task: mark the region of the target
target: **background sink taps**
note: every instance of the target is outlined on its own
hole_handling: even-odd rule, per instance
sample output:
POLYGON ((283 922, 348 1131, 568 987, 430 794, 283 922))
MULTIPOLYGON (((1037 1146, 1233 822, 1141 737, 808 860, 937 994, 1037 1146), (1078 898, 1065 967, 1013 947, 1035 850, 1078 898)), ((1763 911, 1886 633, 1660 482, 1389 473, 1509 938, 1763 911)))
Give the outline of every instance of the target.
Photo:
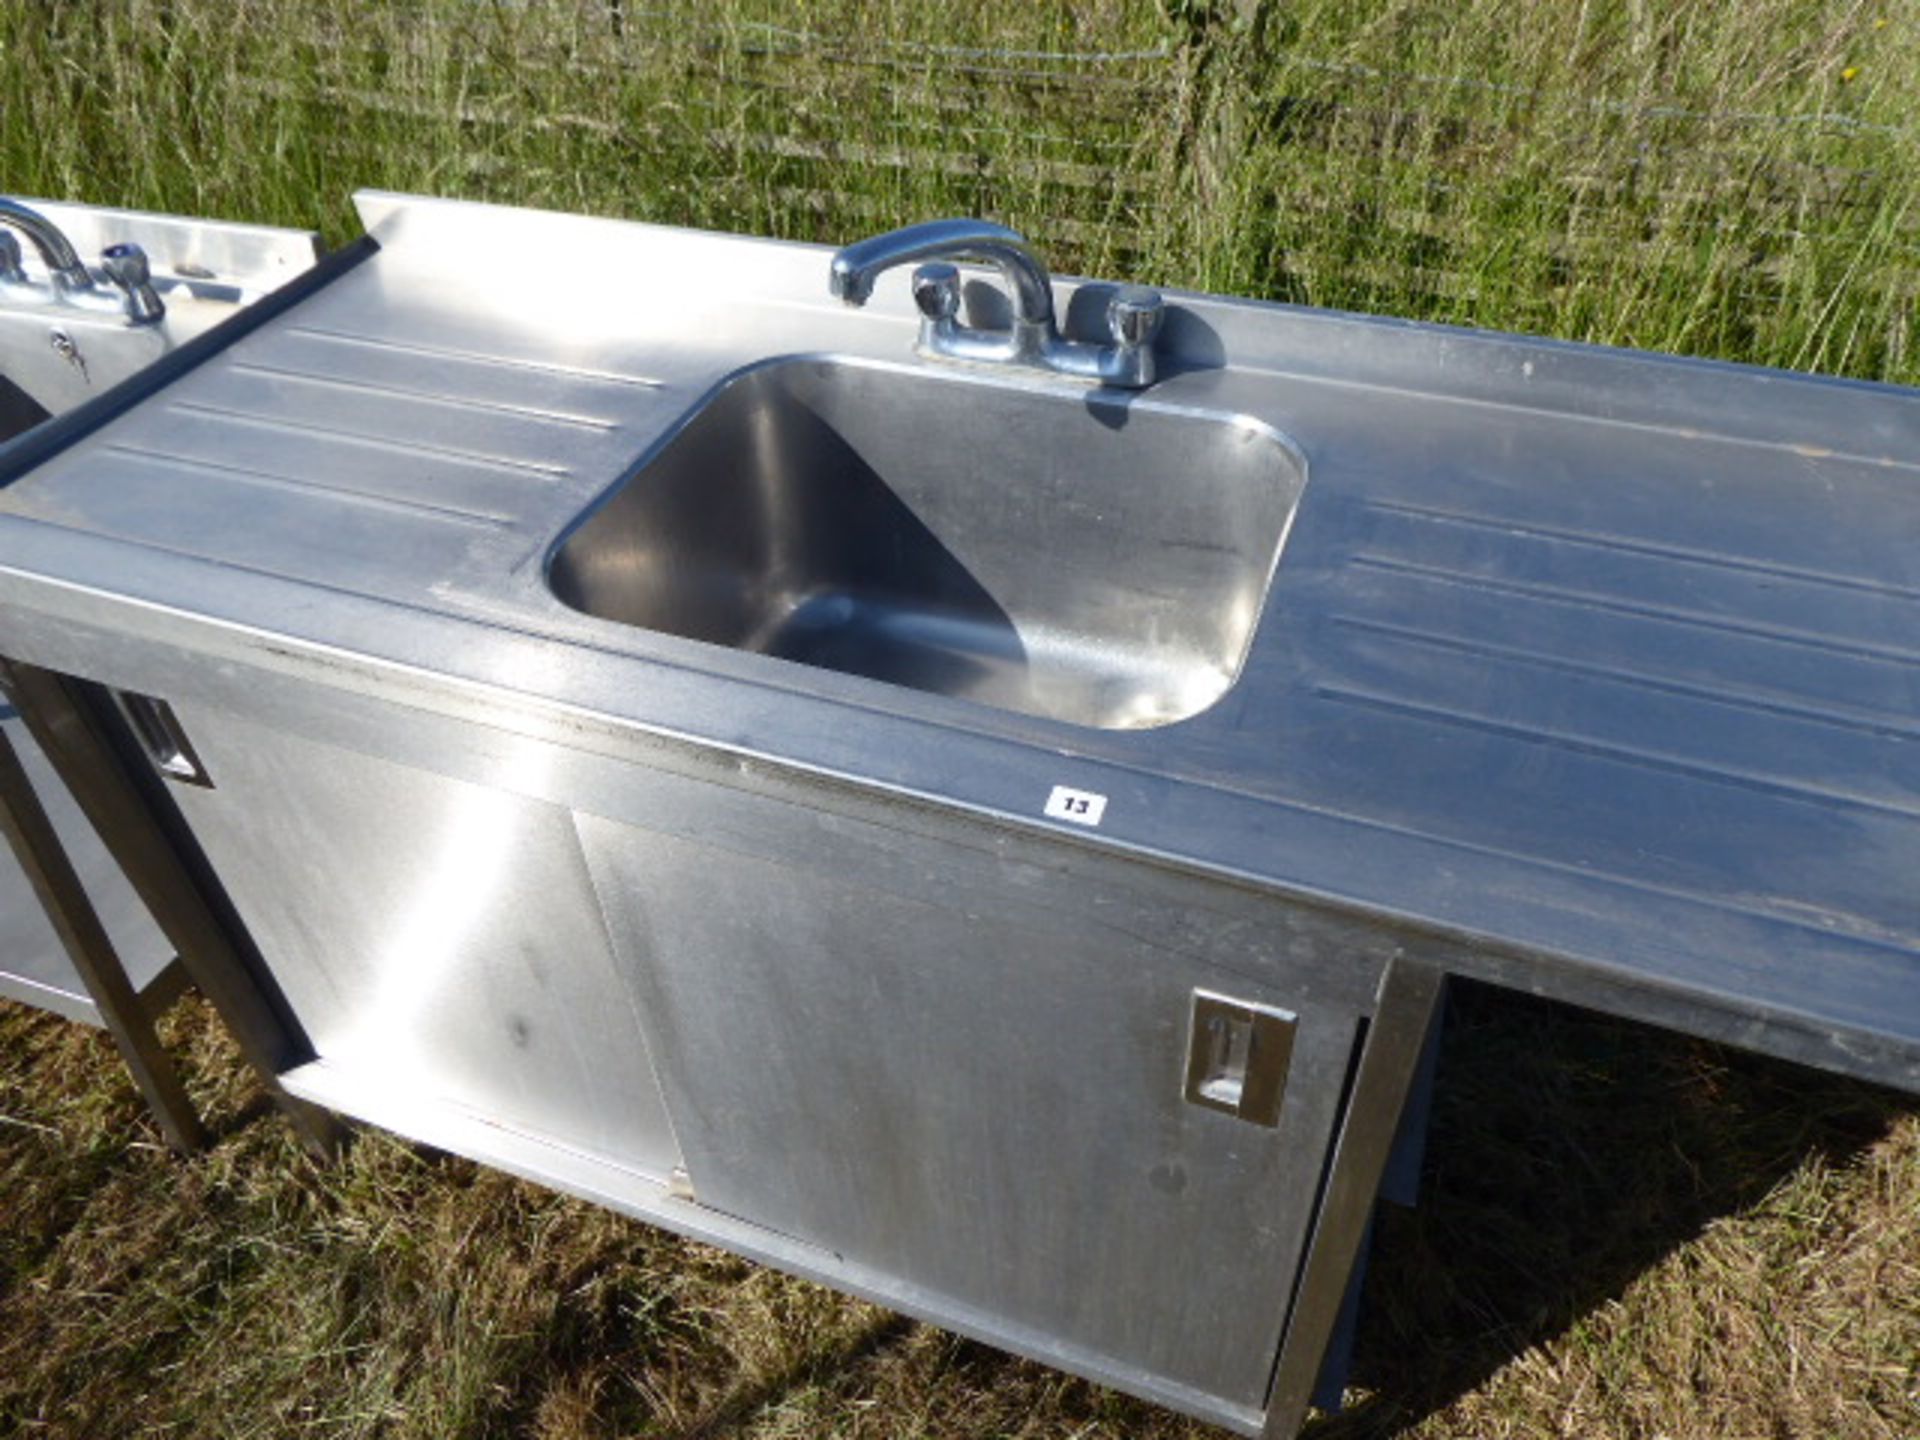
MULTIPOLYGON (((18 230, 35 246, 46 265, 54 288, 63 293, 91 290, 94 283, 74 248, 63 233, 51 220, 27 206, 5 197, 0 197, 0 223, 18 230)), ((12 248, 12 269, 20 280, 25 279, 18 266, 19 249, 16 243, 12 248)))
POLYGON ((34 246, 48 270, 50 294, 32 281, 22 267, 20 245, 6 228, 0 228, 0 294, 33 294, 88 311, 119 309, 131 324, 146 325, 158 322, 165 315, 165 306, 151 283, 149 262, 141 246, 130 244, 109 245, 102 255, 102 272, 119 293, 113 296, 102 292, 66 235, 45 215, 15 200, 0 196, 0 226, 20 231, 34 246))

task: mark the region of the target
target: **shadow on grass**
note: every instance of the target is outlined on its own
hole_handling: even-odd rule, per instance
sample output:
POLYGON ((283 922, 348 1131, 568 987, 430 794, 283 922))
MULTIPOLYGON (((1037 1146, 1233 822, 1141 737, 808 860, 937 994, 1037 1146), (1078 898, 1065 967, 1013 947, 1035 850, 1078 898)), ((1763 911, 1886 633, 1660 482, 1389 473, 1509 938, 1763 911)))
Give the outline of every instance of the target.
POLYGON ((803 1356, 777 1372, 729 1390, 707 1413, 686 1424, 658 1432, 663 1440, 715 1440, 741 1432, 756 1416, 800 1388, 851 1370, 908 1336, 914 1322, 896 1313, 877 1313, 870 1321, 832 1347, 803 1356))
MULTIPOLYGON (((132 1089, 101 1039, 17 1010, 0 1012, 0 1095, 16 1124, 0 1128, 0 1171, 13 1177, 0 1247, 0 1297, 10 1325, 68 1339, 42 1353, 17 1330, 12 1355, 35 1354, 0 1384, 0 1431, 45 1411, 94 1418, 92 1433, 128 1431, 129 1407, 194 1407, 208 1395, 178 1379, 153 1390, 145 1376, 212 1365, 281 1378, 282 1387, 238 1407, 242 1417, 296 1405, 344 1415, 378 1403, 434 1413, 477 1366, 485 1379, 468 1435, 648 1434, 663 1440, 715 1440, 828 1414, 833 1434, 862 1433, 866 1408, 940 1415, 934 1434, 1214 1434, 1149 1406, 968 1342, 915 1344, 921 1332, 897 1315, 808 1312, 825 1332, 767 1357, 762 1322, 733 1296, 747 1265, 703 1274, 697 1251, 575 1219, 592 1212, 529 1189, 503 1214, 501 1185, 479 1186, 463 1201, 441 1173, 370 1179, 350 1165, 302 1176, 289 1173, 295 1150, 203 1011, 172 1035, 221 1144, 209 1155, 176 1162, 145 1135, 132 1089), (22 1290, 71 1230, 81 1239, 58 1283, 22 1290), (345 1318, 288 1327, 285 1296, 345 1318), (250 1334, 265 1316, 261 1339, 215 1355, 205 1336, 250 1334), (441 1358, 395 1371, 384 1356, 436 1347, 441 1358), (323 1341, 344 1360, 309 1374, 306 1356, 323 1341), (505 1266, 515 1283, 474 1289, 472 1280, 505 1266), (450 1314, 421 1297, 460 1295, 450 1314)), ((1450 1008, 1422 1207, 1382 1212, 1353 1377, 1366 1401, 1309 1429, 1308 1440, 1387 1440, 1478 1388, 1517 1355, 1568 1330, 1717 1218, 1753 1206, 1811 1160, 1845 1167, 1914 1103, 1890 1092, 1554 1005, 1462 984, 1450 1008)))
POLYGON ((1381 1440, 1401 1433, 1483 1384, 1507 1363, 1622 1293, 1631 1282, 1718 1217, 1748 1208, 1811 1158, 1841 1166, 1878 1140, 1914 1102, 1887 1090, 1658 1030, 1480 986, 1460 984, 1452 992, 1419 1208, 1381 1207, 1350 1383, 1370 1393, 1367 1399, 1307 1428, 1307 1440, 1381 1440))

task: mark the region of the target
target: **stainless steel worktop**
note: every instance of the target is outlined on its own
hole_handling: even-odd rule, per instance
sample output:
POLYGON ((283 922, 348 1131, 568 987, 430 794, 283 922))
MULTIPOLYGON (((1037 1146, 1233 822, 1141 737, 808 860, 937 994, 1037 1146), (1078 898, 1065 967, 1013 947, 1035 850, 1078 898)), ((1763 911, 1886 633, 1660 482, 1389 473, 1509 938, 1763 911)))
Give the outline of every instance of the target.
POLYGON ((31 653, 79 631, 122 645, 170 644, 616 755, 639 735, 689 736, 758 763, 793 766, 1119 847, 1465 940, 1459 967, 1498 980, 1915 1088, 1920 1086, 1920 643, 1920 396, 1903 390, 1278 307, 1176 295, 1165 338, 1166 376, 1134 404, 1248 415, 1284 433, 1306 459, 1306 487, 1238 684, 1208 710, 1158 729, 1101 730, 1044 720, 598 620, 568 609, 545 586, 544 562, 571 523, 730 373, 771 356, 815 353, 909 364, 915 321, 898 273, 858 312, 827 294, 825 249, 375 194, 361 203, 377 254, 8 485, 0 504, 0 629, 31 653), (1045 818, 1042 807, 1061 784, 1109 797, 1097 830, 1045 818))

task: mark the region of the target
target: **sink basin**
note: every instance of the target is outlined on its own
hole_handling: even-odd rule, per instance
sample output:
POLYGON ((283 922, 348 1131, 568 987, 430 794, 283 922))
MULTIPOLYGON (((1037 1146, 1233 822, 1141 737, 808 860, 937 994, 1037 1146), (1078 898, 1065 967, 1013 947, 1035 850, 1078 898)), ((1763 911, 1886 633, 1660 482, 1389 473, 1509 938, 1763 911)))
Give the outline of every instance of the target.
POLYGON ((0 444, 30 429, 49 417, 51 413, 0 371, 0 444))
POLYGON ((567 534, 552 554, 547 579, 562 602, 596 617, 1071 723, 1117 730, 1165 725, 1202 711, 1233 685, 1245 657, 1306 475, 1299 453, 1269 427, 1137 396, 1012 384, 978 375, 809 357, 770 362, 731 378, 567 534))

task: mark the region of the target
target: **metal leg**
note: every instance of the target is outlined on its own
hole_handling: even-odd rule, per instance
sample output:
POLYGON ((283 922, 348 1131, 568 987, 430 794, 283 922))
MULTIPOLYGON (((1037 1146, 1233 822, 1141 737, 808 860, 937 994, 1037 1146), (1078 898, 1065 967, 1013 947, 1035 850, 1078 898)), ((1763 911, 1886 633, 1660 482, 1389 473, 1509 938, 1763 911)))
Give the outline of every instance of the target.
POLYGON ((1445 977, 1438 968, 1398 958, 1389 964, 1383 979, 1285 1333, 1263 1432, 1264 1440, 1292 1440, 1303 1425, 1327 1346, 1337 1323, 1350 1274, 1364 1241, 1375 1199, 1395 1141, 1401 1115, 1416 1076, 1445 977))
POLYGON ((343 1133, 329 1113, 283 1092, 275 1077, 311 1055, 264 970, 253 961, 250 939, 228 911, 215 883, 196 872, 170 834, 160 807, 141 787, 160 783, 132 770, 101 708, 112 704, 97 686, 20 662, 0 660, 0 680, 38 743, 175 950, 196 986, 211 1002, 312 1156, 322 1159, 332 1156, 343 1133))
POLYGON ((187 1152, 205 1146, 208 1137, 155 1033, 152 1018, 127 977, 123 965, 39 799, 10 739, 0 730, 0 827, 48 916, 60 940, 171 1146, 187 1152))

